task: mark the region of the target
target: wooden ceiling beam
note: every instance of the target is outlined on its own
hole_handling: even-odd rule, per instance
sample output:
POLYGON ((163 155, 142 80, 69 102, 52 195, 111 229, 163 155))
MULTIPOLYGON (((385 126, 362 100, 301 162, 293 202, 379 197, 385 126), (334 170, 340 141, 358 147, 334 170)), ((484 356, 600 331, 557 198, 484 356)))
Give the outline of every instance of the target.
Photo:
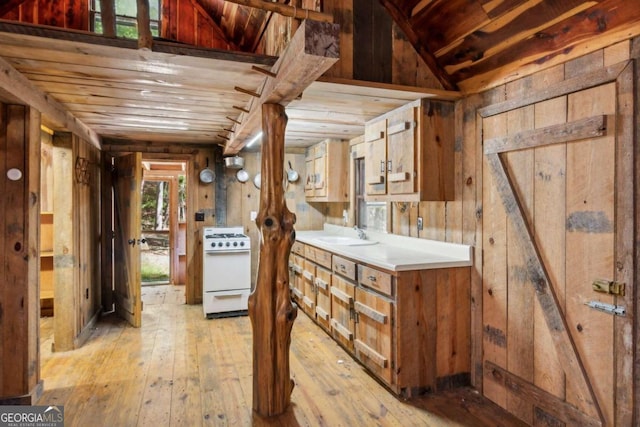
POLYGON ((49 127, 55 129, 65 129, 75 134, 85 140, 99 149, 101 149, 101 140, 97 133, 66 110, 60 103, 53 99, 38 88, 19 72, 8 62, 4 59, 0 57, 0 87, 12 95, 26 104, 40 111, 48 120, 45 124, 49 127))
POLYGON ((300 8, 279 3, 270 2, 261 0, 224 0, 227 2, 276 13, 288 17, 292 17, 298 19, 306 19, 322 22, 333 23, 333 15, 326 13, 318 12, 313 10, 300 8))
POLYGON ((225 154, 234 154, 240 151, 252 136, 258 133, 261 128, 261 106, 266 103, 277 103, 285 106, 300 95, 306 88, 334 64, 339 58, 339 28, 338 24, 305 20, 301 24, 285 50, 271 70, 277 77, 265 77, 265 81, 262 87, 260 98, 252 100, 249 113, 240 118, 242 124, 236 125, 234 137, 227 144, 225 148, 225 154))
POLYGON ((403 11, 398 8, 394 1, 390 0, 379 0, 383 5, 397 25, 398 25, 419 55, 424 61, 434 75, 443 86, 445 90, 457 90, 457 87, 453 80, 439 64, 433 54, 421 43, 417 34, 413 29, 409 19, 403 11))

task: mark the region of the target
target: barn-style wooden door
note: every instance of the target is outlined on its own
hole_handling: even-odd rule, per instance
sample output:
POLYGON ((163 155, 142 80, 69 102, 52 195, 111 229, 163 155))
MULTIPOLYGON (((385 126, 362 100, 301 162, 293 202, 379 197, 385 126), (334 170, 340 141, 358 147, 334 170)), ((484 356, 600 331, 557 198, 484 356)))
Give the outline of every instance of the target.
POLYGON ((627 62, 608 67, 551 85, 522 99, 504 102, 481 109, 484 158, 483 162, 483 393, 489 398, 532 425, 631 425, 633 403, 632 384, 634 306, 633 259, 634 230, 633 143, 634 122, 633 97, 635 81, 633 63, 627 62))
POLYGON ((141 181, 142 177, 141 160, 141 153, 132 153, 114 158, 114 168, 115 172, 113 185, 114 199, 114 221, 115 225, 114 242, 114 298, 116 313, 125 319, 134 327, 140 327, 142 306, 141 299, 140 245, 141 233, 140 215, 141 207, 141 181))

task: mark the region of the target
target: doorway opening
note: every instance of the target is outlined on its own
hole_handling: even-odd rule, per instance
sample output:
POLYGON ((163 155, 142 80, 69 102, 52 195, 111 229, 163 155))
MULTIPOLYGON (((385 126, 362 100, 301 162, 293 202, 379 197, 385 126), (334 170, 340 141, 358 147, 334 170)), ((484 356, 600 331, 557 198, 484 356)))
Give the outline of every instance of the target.
POLYGON ((143 179, 141 187, 141 210, 140 214, 141 228, 141 286, 167 284, 185 284, 184 272, 186 268, 185 264, 186 202, 186 161, 164 161, 143 159, 143 179))

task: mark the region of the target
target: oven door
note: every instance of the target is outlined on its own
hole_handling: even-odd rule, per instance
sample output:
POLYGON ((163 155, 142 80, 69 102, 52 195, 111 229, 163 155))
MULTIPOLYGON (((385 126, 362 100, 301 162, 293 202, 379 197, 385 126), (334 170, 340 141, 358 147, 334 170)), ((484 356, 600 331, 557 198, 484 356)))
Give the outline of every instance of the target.
POLYGON ((250 250, 243 250, 241 251, 212 251, 204 252, 203 267, 203 293, 221 291, 251 289, 251 254, 250 250))

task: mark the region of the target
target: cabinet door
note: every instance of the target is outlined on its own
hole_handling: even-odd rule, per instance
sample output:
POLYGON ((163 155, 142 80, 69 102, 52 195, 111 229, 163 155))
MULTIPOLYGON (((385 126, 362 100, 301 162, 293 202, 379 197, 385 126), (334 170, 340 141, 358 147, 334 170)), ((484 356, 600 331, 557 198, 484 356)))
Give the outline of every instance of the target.
POLYGON ((302 275, 303 288, 302 307, 304 311, 312 317, 315 317, 316 291, 315 293, 315 272, 316 268, 315 264, 308 260, 305 260, 302 275))
POLYGON ((344 347, 353 352, 353 346, 355 326, 353 308, 355 293, 355 286, 347 281, 339 277, 334 275, 332 279, 332 285, 330 289, 331 297, 331 333, 334 339, 343 345, 344 347))
POLYGON ((330 329, 331 307, 331 295, 330 291, 332 276, 330 271, 321 267, 317 266, 316 269, 315 285, 316 291, 316 308, 315 310, 317 323, 324 329, 328 331, 330 329))
POLYGON ((354 342, 356 357, 377 376, 388 384, 392 384, 392 330, 391 326, 392 314, 392 305, 390 301, 361 288, 356 289, 354 308, 357 320, 356 329, 356 338, 354 342))
POLYGON ((314 166, 315 177, 314 190, 314 197, 325 197, 327 194, 326 177, 325 179, 326 157, 319 157, 315 159, 314 166))
POLYGON ((305 184, 304 188, 306 197, 313 197, 314 193, 315 176, 314 171, 315 151, 315 147, 312 146, 307 148, 305 160, 305 184))
POLYGON ((304 267, 304 258, 294 254, 292 254, 290 259, 292 260, 291 271, 292 274, 290 278, 290 286, 293 298, 294 301, 300 306, 302 305, 302 301, 304 294, 304 284, 302 274, 304 267))
POLYGON ((415 146, 416 138, 415 127, 417 106, 399 111, 388 119, 387 136, 388 153, 387 156, 387 190, 388 194, 409 194, 414 193, 418 190, 416 184, 416 157, 417 151, 415 146))
POLYGON ((365 183, 367 195, 385 195, 387 191, 386 184, 386 149, 387 145, 386 130, 387 119, 367 124, 365 128, 365 183))

